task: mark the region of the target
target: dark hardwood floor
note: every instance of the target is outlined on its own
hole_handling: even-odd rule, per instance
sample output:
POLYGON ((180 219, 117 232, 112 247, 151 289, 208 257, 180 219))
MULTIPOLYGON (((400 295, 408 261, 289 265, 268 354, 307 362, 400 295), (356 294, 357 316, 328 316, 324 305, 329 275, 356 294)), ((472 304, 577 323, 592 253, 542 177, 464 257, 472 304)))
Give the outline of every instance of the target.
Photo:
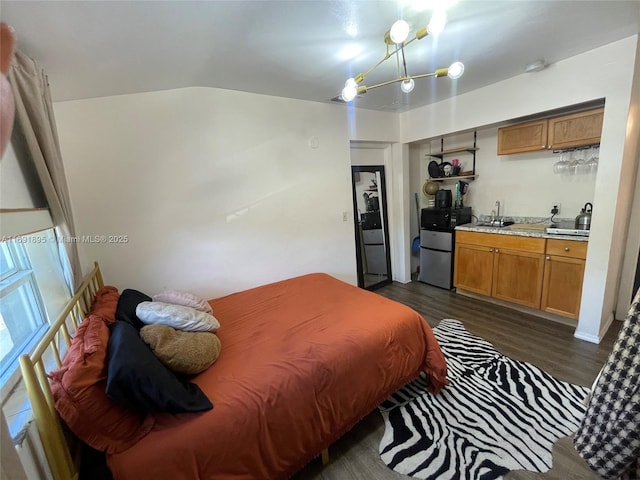
MULTIPOLYGON (((621 322, 614 323, 599 346, 573 337, 574 328, 569 326, 461 295, 417 282, 406 284, 393 283, 380 289, 375 292, 416 309, 433 328, 443 319, 450 318, 462 321, 468 331, 487 340, 503 353, 514 359, 530 362, 561 380, 589 387, 606 360, 616 338, 621 322)), ((363 480, 406 479, 411 478, 396 473, 386 467, 380 459, 378 452, 379 443, 384 431, 384 424, 380 414, 375 410, 329 448, 330 463, 323 467, 320 460, 315 460, 294 476, 293 480, 363 480)), ((571 478, 594 478, 577 474, 571 478)), ((566 462, 564 458, 558 458, 558 463, 566 462)), ((554 449, 554 469, 557 456, 554 449)), ((509 475, 510 479, 523 478, 509 475)))

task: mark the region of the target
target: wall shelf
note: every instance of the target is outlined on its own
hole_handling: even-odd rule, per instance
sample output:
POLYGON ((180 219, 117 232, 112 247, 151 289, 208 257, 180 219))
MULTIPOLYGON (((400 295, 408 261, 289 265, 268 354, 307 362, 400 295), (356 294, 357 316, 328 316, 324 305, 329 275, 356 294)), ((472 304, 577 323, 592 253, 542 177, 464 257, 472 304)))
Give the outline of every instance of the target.
POLYGON ((435 153, 428 154, 427 156, 434 157, 442 159, 445 156, 453 154, 462 153, 470 153, 475 155, 475 152, 480 149, 476 147, 462 147, 460 148, 452 149, 435 153))
POLYGON ((450 176, 440 177, 430 178, 429 180, 437 182, 446 181, 465 180, 473 180, 478 177, 477 173, 472 175, 454 176, 450 176))
POLYGON ((461 147, 445 150, 444 147, 444 137, 441 138, 441 150, 442 151, 428 154, 425 156, 440 159, 440 165, 442 166, 444 158, 447 156, 459 154, 468 154, 472 155, 472 167, 470 175, 447 176, 437 177, 431 177, 430 180, 436 181, 459 180, 467 179, 468 180, 473 180, 477 177, 475 169, 476 165, 476 152, 480 149, 476 146, 477 140, 477 132, 473 131, 473 146, 461 147))

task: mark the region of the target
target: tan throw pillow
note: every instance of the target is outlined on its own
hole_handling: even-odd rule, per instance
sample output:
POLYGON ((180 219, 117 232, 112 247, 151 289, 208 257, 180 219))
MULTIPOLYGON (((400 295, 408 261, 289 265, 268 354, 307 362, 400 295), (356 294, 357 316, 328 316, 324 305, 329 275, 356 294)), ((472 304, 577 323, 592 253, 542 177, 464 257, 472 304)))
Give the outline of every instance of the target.
POLYGON ((175 372, 191 375, 199 373, 205 370, 215 362, 220 354, 221 346, 220 340, 215 334, 207 332, 190 332, 178 330, 166 325, 146 325, 140 331, 140 336, 153 352, 166 367, 175 372))

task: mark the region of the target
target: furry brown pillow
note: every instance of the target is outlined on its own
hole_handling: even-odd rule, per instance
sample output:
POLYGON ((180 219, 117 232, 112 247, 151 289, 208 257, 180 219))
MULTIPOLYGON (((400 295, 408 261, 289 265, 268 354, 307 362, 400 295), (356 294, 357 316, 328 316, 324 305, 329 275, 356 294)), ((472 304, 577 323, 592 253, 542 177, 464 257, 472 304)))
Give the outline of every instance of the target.
POLYGON ((143 340, 166 367, 175 372, 192 375, 202 372, 214 363, 220 354, 221 346, 220 340, 215 334, 207 332, 190 332, 178 330, 166 325, 146 325, 140 331, 140 335, 143 340))

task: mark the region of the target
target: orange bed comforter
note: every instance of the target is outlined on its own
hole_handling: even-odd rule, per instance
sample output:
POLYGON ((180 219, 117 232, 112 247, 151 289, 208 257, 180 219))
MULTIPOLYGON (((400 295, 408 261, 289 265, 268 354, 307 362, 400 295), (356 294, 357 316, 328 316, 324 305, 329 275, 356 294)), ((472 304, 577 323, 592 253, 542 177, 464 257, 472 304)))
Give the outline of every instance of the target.
POLYGON ((222 343, 222 353, 214 365, 193 379, 214 403, 214 409, 200 414, 158 415, 154 429, 128 451, 108 456, 108 464, 116 480, 276 479, 289 477, 352 427, 394 391, 425 371, 430 375, 431 389, 436 394, 446 383, 446 362, 429 326, 419 314, 406 306, 347 284, 325 274, 311 274, 228 295, 210 302, 221 327, 217 333, 222 343))

